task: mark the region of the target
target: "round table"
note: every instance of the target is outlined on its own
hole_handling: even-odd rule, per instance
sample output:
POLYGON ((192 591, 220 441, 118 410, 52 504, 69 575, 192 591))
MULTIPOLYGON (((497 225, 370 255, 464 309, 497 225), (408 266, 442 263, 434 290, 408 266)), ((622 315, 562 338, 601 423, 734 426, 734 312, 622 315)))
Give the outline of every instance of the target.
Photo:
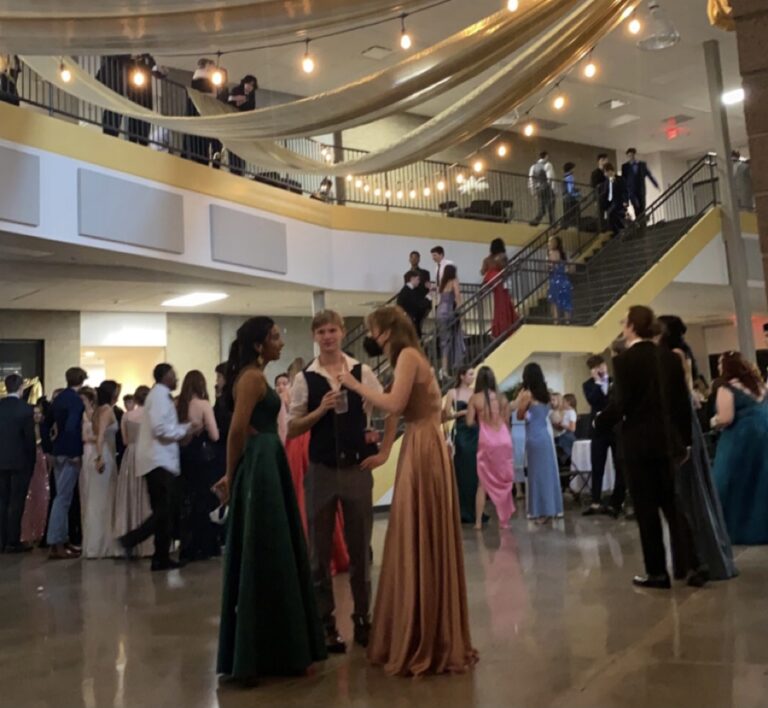
MULTIPOLYGON (((578 494, 591 489, 591 440, 577 440, 574 444, 571 457, 571 470, 577 475, 571 479, 569 486, 574 493, 578 494)), ((612 491, 615 483, 615 468, 612 455, 612 450, 609 449, 603 479, 603 493, 612 491)))

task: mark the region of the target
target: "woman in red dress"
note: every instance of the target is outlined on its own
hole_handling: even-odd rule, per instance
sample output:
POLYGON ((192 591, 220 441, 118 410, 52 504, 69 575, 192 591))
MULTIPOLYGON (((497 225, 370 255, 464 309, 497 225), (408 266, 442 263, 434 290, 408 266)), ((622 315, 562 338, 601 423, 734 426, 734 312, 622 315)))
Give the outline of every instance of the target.
MULTIPOLYGON (((505 286, 504 279, 499 279, 493 290, 494 311, 491 331, 494 339, 511 332, 512 327, 517 320, 518 316, 509 293, 505 286)), ((490 282, 504 270, 508 262, 504 241, 500 238, 495 238, 490 245, 490 254, 484 259, 481 270, 484 285, 490 282)))

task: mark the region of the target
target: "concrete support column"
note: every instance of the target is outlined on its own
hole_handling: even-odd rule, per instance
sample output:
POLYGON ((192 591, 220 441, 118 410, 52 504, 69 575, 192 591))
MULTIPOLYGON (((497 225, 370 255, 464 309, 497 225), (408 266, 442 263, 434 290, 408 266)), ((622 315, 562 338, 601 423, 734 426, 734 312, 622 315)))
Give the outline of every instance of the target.
MULTIPOLYGON (((744 107, 749 144, 753 185, 756 199, 758 225, 764 273, 768 276, 768 52, 765 47, 768 36, 768 0, 731 0, 737 35, 740 68, 745 96, 744 107)), ((768 289, 768 277, 765 283, 768 289)))

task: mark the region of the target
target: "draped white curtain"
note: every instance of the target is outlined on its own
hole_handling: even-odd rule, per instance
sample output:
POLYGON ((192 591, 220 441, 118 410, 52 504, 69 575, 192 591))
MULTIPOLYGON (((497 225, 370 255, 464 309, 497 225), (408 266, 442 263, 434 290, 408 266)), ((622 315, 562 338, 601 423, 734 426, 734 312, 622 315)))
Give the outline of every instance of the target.
POLYGON ((215 133, 239 140, 257 140, 317 135, 360 125, 409 109, 447 91, 476 76, 517 51, 584 0, 524 0, 518 13, 499 12, 388 68, 336 89, 288 103, 247 112, 217 115, 216 111, 205 113, 203 118, 162 118, 109 89, 77 66, 69 64, 74 80, 66 85, 60 81, 58 58, 23 56, 24 60, 34 71, 63 90, 104 108, 134 117, 149 118, 168 128, 203 135, 215 133))
POLYGON ((35 54, 43 47, 48 54, 112 54, 146 52, 169 54, 184 52, 205 53, 250 46, 255 44, 341 28, 414 11, 433 4, 434 0, 239 0, 233 2, 218 0, 32 0, 0 0, 0 53, 35 54))

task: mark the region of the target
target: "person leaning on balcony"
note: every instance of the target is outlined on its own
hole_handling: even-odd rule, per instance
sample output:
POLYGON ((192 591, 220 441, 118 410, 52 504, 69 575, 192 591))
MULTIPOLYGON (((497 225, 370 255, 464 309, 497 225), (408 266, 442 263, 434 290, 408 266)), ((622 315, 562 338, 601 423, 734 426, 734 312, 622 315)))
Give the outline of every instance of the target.
MULTIPOLYGON (((258 88, 258 82, 256 77, 250 74, 243 77, 240 82, 229 91, 227 100, 228 104, 233 106, 240 112, 250 111, 256 109, 256 91, 258 88)), ((235 155, 230 152, 229 157, 230 172, 238 175, 242 175, 245 167, 245 161, 241 158, 235 155)))

